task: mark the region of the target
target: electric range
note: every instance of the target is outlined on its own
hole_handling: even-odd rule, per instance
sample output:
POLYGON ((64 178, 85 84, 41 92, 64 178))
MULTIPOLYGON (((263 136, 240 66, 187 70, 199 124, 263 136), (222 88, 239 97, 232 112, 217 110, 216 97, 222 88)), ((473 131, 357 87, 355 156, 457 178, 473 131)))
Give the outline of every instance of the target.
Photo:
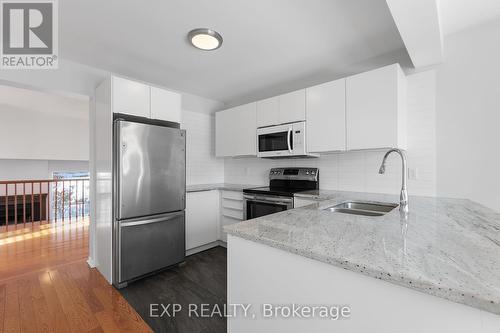
POLYGON ((309 168, 300 167, 296 168, 274 168, 269 171, 269 186, 244 189, 244 216, 245 220, 259 217, 279 212, 293 208, 293 198, 295 193, 311 190, 319 189, 319 168, 309 168))

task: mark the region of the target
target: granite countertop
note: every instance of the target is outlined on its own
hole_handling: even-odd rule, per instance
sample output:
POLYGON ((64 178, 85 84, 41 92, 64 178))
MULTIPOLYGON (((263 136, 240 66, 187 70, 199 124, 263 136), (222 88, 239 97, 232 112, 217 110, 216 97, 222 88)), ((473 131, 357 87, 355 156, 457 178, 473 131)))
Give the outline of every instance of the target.
MULTIPOLYGON (((329 212, 321 209, 349 200, 360 200, 398 203, 399 196, 365 193, 328 191, 322 194, 329 199, 302 207, 223 227, 225 231, 229 234, 284 250, 353 271, 497 314, 500 314, 500 214, 469 200, 410 196, 410 212, 406 217, 397 208, 383 216, 371 217, 329 212)), ((315 194, 320 198, 321 191, 315 194)), ((308 193, 313 198, 315 193, 308 193)))
POLYGON ((243 189, 256 187, 263 186, 261 185, 240 184, 222 183, 215 183, 211 184, 202 184, 190 185, 186 186, 186 192, 196 192, 212 190, 220 190, 239 191, 243 191, 243 189))

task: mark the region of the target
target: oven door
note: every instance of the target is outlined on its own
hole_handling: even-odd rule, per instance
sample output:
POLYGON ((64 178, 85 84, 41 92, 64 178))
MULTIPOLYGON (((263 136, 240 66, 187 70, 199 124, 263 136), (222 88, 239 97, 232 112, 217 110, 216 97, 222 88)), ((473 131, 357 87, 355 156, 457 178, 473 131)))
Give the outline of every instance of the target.
POLYGON ((245 194, 244 197, 245 206, 244 213, 244 219, 247 220, 263 216, 268 215, 294 208, 293 207, 293 198, 281 196, 276 196, 254 195, 245 194))

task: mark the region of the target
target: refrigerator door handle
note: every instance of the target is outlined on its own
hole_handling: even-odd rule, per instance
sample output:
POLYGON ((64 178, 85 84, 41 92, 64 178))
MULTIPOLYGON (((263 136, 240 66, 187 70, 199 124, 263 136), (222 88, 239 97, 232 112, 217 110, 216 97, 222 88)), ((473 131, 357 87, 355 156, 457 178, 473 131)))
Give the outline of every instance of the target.
POLYGON ((130 222, 122 221, 120 223, 120 227, 127 227, 143 225, 161 222, 173 219, 179 216, 184 214, 184 211, 180 211, 178 212, 172 213, 151 219, 143 220, 129 221, 130 222))

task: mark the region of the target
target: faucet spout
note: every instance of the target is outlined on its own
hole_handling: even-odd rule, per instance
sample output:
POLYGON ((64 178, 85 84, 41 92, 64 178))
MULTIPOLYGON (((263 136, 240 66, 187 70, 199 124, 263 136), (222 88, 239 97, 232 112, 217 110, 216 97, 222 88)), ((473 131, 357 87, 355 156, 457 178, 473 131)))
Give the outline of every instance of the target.
POLYGON ((387 157, 392 153, 397 153, 401 157, 402 163, 402 185, 400 195, 400 210, 408 214, 409 207, 408 203, 407 180, 408 176, 407 175, 407 163, 406 154, 404 150, 393 148, 386 152, 383 158, 383 160, 379 170, 379 174, 385 174, 385 166, 387 157))

